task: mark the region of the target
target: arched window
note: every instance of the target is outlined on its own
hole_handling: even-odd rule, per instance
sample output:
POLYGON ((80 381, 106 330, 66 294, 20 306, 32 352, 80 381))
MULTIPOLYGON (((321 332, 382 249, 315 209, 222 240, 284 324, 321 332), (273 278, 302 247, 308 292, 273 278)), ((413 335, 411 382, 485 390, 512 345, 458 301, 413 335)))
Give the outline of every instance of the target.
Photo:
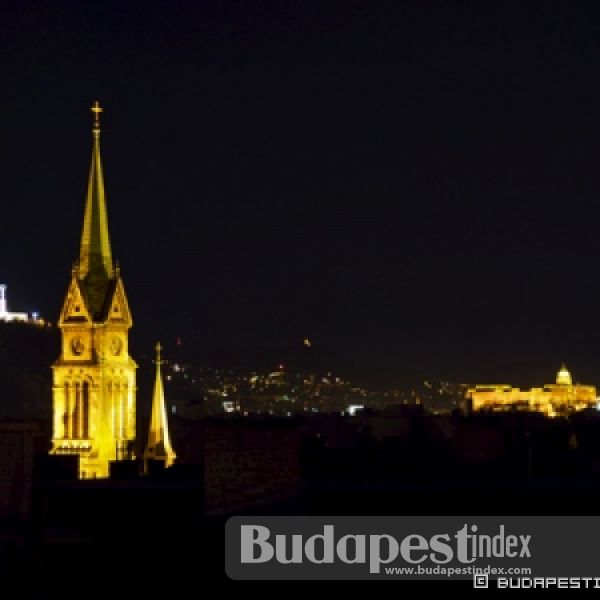
POLYGON ((71 417, 70 413, 71 409, 70 402, 70 387, 68 383, 64 383, 64 402, 63 425, 63 438, 67 439, 70 437, 71 431, 70 423, 71 417))
POLYGON ((89 439, 89 427, 90 405, 90 385, 88 381, 84 381, 82 387, 82 437, 85 439, 89 439))
POLYGON ((74 407, 72 415, 72 439, 80 439, 81 435, 81 418, 82 414, 81 407, 81 385, 78 381, 74 385, 74 407))
POLYGON ((121 395, 120 399, 121 405, 121 428, 120 435, 121 439, 125 439, 127 435, 128 423, 128 390, 127 381, 123 380, 121 384, 121 395))

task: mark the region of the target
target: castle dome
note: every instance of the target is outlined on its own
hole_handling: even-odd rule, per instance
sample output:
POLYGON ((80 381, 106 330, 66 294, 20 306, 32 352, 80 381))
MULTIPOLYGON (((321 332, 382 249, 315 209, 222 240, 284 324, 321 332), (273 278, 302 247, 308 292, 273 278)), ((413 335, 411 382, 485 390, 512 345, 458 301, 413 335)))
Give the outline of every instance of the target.
POLYGON ((557 385, 572 385, 572 378, 570 373, 566 367, 563 363, 560 369, 557 374, 556 381, 557 385))

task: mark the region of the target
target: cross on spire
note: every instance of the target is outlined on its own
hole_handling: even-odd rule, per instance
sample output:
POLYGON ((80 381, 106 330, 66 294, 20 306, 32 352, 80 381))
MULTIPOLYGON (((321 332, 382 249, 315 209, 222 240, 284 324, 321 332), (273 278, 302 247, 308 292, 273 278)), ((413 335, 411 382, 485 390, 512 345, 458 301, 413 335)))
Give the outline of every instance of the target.
POLYGON ((103 109, 100 105, 99 101, 96 100, 92 106, 91 111, 93 114, 94 121, 93 124, 93 131, 100 131, 100 116, 103 111, 103 109))
POLYGON ((163 348, 159 341, 158 341, 155 347, 156 351, 156 364, 158 365, 162 364, 161 356, 161 352, 163 348))

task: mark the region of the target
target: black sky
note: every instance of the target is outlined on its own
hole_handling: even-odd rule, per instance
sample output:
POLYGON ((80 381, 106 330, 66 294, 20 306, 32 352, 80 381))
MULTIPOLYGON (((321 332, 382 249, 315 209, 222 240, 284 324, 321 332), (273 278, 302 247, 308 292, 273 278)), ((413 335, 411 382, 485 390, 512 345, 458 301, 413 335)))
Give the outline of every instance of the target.
POLYGON ((182 2, 170 2, 0 3, 0 199, 0 279, 8 284, 13 309, 37 310, 56 319, 78 248, 91 143, 89 107, 97 97, 104 105, 102 146, 113 248, 122 266, 140 345, 177 338, 206 346, 292 344, 307 336, 367 364, 404 372, 429 370, 454 379, 471 379, 484 374, 510 381, 524 364, 552 374, 564 359, 578 375, 600 381, 599 315, 600 119, 600 15, 594 3, 572 2, 182 2))

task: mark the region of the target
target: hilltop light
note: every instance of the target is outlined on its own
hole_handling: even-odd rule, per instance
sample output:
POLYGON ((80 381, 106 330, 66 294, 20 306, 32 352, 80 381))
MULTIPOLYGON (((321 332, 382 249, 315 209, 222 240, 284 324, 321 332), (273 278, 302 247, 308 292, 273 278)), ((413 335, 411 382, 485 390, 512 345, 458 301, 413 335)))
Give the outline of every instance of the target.
MULTIPOLYGON (((7 286, 4 284, 0 284, 0 321, 11 322, 11 321, 20 322, 29 322, 29 317, 27 313, 22 313, 12 312, 8 311, 7 302, 6 292, 7 286)), ((32 320, 36 320, 35 316, 32 320)))

